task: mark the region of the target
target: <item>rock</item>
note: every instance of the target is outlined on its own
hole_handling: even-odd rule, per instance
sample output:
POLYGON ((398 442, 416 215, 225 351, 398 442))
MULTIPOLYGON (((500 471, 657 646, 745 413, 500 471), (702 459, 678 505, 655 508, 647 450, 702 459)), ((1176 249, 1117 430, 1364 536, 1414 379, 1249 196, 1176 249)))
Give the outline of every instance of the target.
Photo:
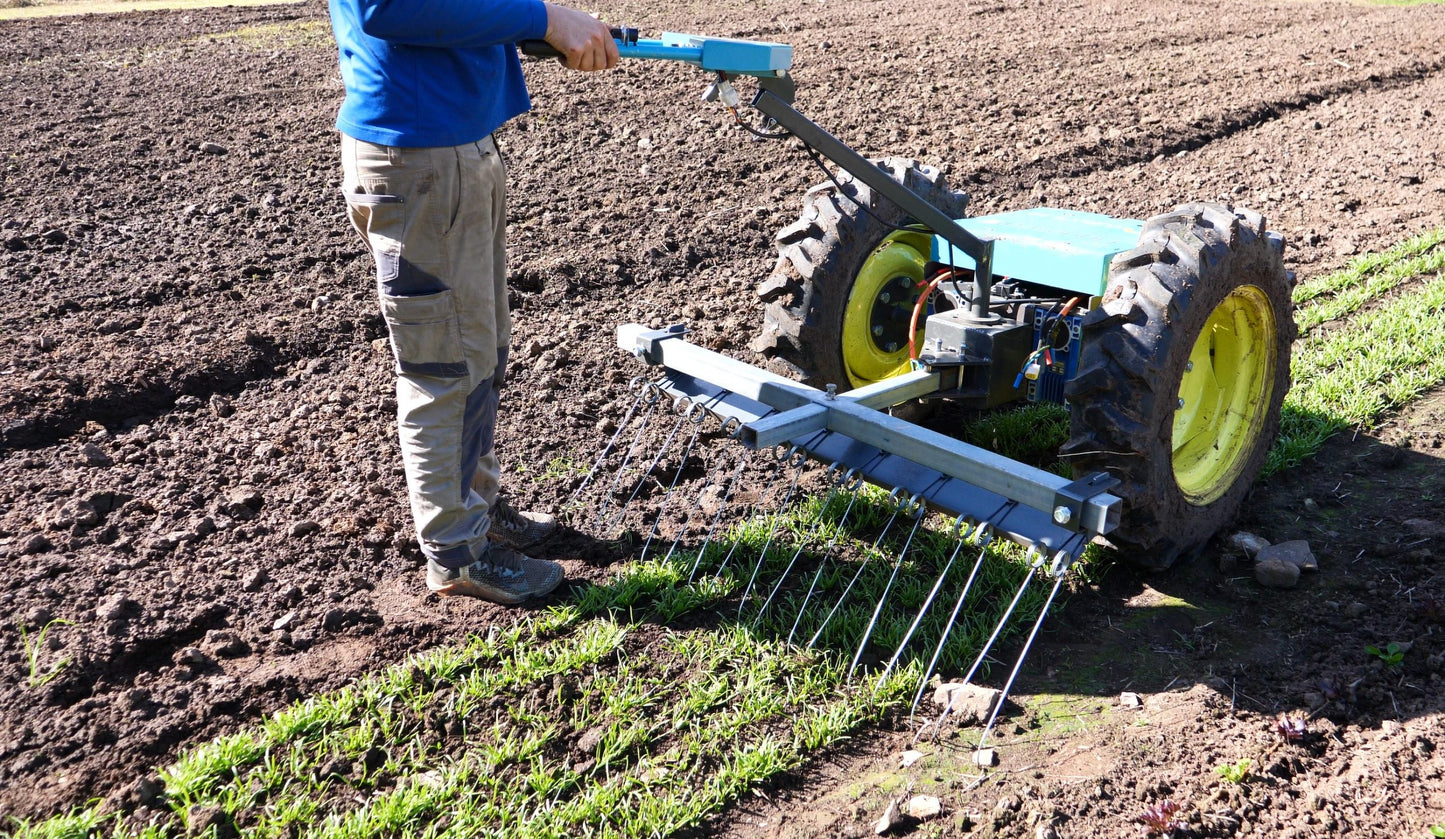
POLYGON ((293 609, 274 621, 271 628, 276 631, 280 631, 285 629, 292 624, 298 614, 293 609))
POLYGON ((80 452, 82 462, 86 465, 94 467, 107 467, 113 465, 114 462, 112 458, 93 442, 87 442, 81 447, 80 452))
POLYGON ((1401 525, 1419 537, 1434 538, 1445 537, 1445 523, 1423 518, 1414 518, 1403 521, 1401 525))
POLYGON ((999 799, 994 808, 995 812, 1016 812, 1022 808, 1022 801, 1019 796, 1012 794, 1008 794, 999 799))
POLYGON ((596 726, 584 732, 578 739, 575 745, 575 750, 584 754, 589 754, 593 753, 598 745, 602 742, 607 730, 605 726, 596 726))
POLYGON ((1318 563, 1310 548, 1308 540, 1292 540, 1267 547, 1259 552, 1257 562, 1264 562, 1277 559, 1296 565, 1300 570, 1318 571, 1318 563))
POLYGON ((244 521, 252 519, 264 504, 264 496, 256 488, 248 486, 241 486, 229 490, 223 497, 218 505, 220 511, 233 518, 244 521))
POLYGON ((1120 696, 1120 706, 1128 708, 1141 708, 1143 704, 1142 699, 1139 694, 1132 692, 1123 692, 1120 696))
POLYGON ((1267 559, 1256 563, 1255 568, 1255 578, 1261 585, 1272 588, 1289 589, 1297 585, 1301 572, 1300 566, 1283 559, 1267 559))
POLYGON ((903 753, 900 760, 900 766, 905 768, 910 766, 922 759, 926 755, 922 752, 917 750, 908 750, 903 753))
POLYGON ((236 825, 224 808, 219 805, 192 805, 186 813, 187 836, 208 836, 214 839, 235 839, 240 835, 236 825))
POLYGON ((251 592, 257 591, 268 581, 269 577, 267 571, 263 568, 256 568, 248 574, 244 581, 242 586, 244 591, 251 592))
POLYGON ((1051 823, 1042 823, 1036 826, 1035 839, 1060 839, 1060 835, 1056 827, 1051 823))
POLYGON ((996 707, 1001 695, 999 690, 966 683, 944 683, 935 690, 934 702, 941 709, 948 709, 956 716, 957 724, 966 725, 987 720, 996 707))
POLYGON ((127 619, 138 615, 141 611, 140 604, 123 594, 116 593, 102 597, 96 602, 95 613, 100 619, 108 621, 127 619))
POLYGON ((313 520, 303 520, 292 523, 288 529, 288 534, 292 537, 303 537, 318 532, 321 528, 320 524, 313 520))
POLYGON ((205 404, 199 397, 190 394, 186 394, 178 397, 175 401, 175 408, 179 411, 193 411, 199 409, 205 404))
POLYGON ((192 669, 199 669, 212 664, 213 660, 198 648, 193 646, 187 646, 177 651, 173 657, 174 664, 192 669))
POLYGON ((283 454, 282 450, 273 443, 268 441, 260 444, 254 449, 253 454, 255 459, 263 461, 272 460, 279 457, 283 454))
POLYGON ((228 153, 228 149, 222 145, 212 142, 202 142, 199 147, 199 151, 205 154, 216 155, 224 155, 228 153))
POLYGON ((997 752, 993 749, 979 749, 973 755, 973 763, 980 768, 990 768, 998 764, 997 752))
POLYGON ((250 645, 233 629, 214 629, 207 632, 201 644, 202 651, 217 658, 234 658, 249 654, 251 650, 250 645))
POLYGON ((234 412, 234 408, 230 400, 219 394, 213 394, 209 401, 210 408, 215 416, 223 418, 231 416, 234 412))
POLYGON ((1240 531, 1230 536, 1226 542, 1229 547, 1243 553, 1253 560, 1261 550, 1269 546, 1270 542, 1264 538, 1248 532, 1240 531))
POLYGON ((873 825, 874 832, 878 835, 884 835, 901 823, 903 816, 897 800, 890 800, 883 814, 873 825))
POLYGON ((925 795, 916 795, 909 799, 903 810, 910 816, 920 820, 932 818, 941 814, 942 810, 941 800, 937 797, 925 795))
POLYGON ((42 553, 49 551, 53 548, 53 544, 49 538, 43 534, 34 534, 27 539, 22 546, 21 553, 27 555, 42 553))

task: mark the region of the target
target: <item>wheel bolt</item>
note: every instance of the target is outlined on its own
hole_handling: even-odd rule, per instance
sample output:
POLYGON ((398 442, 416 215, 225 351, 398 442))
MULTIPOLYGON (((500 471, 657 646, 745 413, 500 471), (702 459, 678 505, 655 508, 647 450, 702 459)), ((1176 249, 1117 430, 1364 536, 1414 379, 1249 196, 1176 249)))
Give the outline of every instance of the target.
POLYGON ((1182 410, 1185 406, 1185 401, 1183 398, 1179 398, 1177 402, 1177 408, 1182 410))
POLYGON ((882 325, 874 325, 872 328, 872 334, 875 336, 882 336, 884 329, 882 325))
POLYGON ((891 296, 888 292, 884 291, 879 294, 878 299, 881 302, 886 304, 891 302, 891 296))

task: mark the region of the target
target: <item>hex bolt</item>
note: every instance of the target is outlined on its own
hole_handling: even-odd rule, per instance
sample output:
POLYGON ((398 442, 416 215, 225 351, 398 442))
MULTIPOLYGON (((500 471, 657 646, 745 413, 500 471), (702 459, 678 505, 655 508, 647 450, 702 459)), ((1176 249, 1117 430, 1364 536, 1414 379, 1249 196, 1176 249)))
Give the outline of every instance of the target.
POLYGON ((885 352, 889 352, 889 353, 897 351, 899 345, 895 342, 890 342, 884 346, 885 352))
POLYGON ((872 334, 875 336, 880 336, 884 333, 884 329, 882 325, 874 325, 872 328, 872 334))
POLYGON ((1073 516, 1072 512, 1068 506, 1061 505, 1054 508, 1052 516, 1055 522, 1061 525, 1065 525, 1069 523, 1073 516))
POLYGON ((1185 372, 1190 372, 1194 369, 1194 365, 1191 359, 1191 361, 1186 362, 1185 372))
POLYGON ((884 291, 879 294, 878 301, 886 304, 891 302, 891 296, 888 291, 884 291))
POLYGON ((836 399, 837 391, 837 384, 830 383, 825 385, 826 394, 826 398, 831 400, 836 399))
POLYGON ((1177 408, 1182 410, 1185 406, 1185 401, 1182 397, 1177 400, 1177 408))

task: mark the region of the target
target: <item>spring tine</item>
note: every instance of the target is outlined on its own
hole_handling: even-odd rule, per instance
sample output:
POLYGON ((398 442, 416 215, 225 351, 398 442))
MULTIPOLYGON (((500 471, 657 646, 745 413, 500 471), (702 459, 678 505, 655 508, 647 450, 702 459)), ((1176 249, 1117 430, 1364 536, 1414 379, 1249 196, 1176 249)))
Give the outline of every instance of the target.
POLYGON ((995 722, 1027 655, 1056 596, 1064 579, 1065 574, 1058 574, 1055 578, 1055 582, 1033 625, 1028 637, 1022 648, 980 737, 977 748, 982 749, 994 726, 995 722))
POLYGON ((877 538, 856 570, 854 574, 833 606, 825 617, 818 629, 810 639, 806 647, 810 649, 814 646, 825 630, 870 562, 891 529, 898 516, 903 509, 903 505, 896 501, 901 489, 895 488, 890 495, 890 500, 894 501, 895 506, 892 514, 877 538))
POLYGON ((896 580, 906 555, 919 528, 925 517, 926 507, 920 495, 915 493, 908 501, 909 513, 914 519, 914 524, 895 560, 892 571, 872 614, 852 661, 846 679, 851 680, 869 640, 877 624, 887 598, 896 580))
MULTIPOLYGON (((901 657, 904 650, 929 610, 964 545, 964 540, 960 538, 945 565, 926 597, 896 650, 889 660, 874 687, 875 694, 883 685, 901 657)), ((966 523, 961 516, 955 523, 955 533, 966 523)))
POLYGON ((627 468, 639 447, 652 418, 656 414, 663 392, 657 384, 649 384, 644 389, 643 399, 648 407, 644 413, 636 433, 608 489, 599 502, 599 509, 594 528, 599 526, 626 472, 627 468))
POLYGON ((835 546, 838 538, 845 528, 849 516, 859 496, 858 491, 864 482, 856 467, 844 474, 842 488, 850 494, 850 498, 832 538, 824 550, 808 590, 801 604, 790 629, 786 644, 791 645, 807 607, 815 592, 835 546))
MULTIPOLYGON (((835 479, 831 488, 823 503, 818 519, 812 530, 812 534, 800 541, 788 564, 773 586, 754 619, 753 626, 757 626, 794 567, 807 545, 816 538, 826 524, 826 514, 841 486, 840 480, 835 479)), ((828 466, 828 473, 836 475, 842 474, 839 464, 835 463, 828 466)), ((741 616, 742 604, 740 603, 738 616, 741 616)))
POLYGON ((582 493, 590 484, 602 464, 615 446, 622 432, 628 425, 639 406, 643 404, 646 393, 647 384, 643 380, 643 376, 636 376, 629 383, 629 390, 635 390, 637 394, 622 421, 618 425, 609 441, 604 447, 587 474, 572 495, 571 502, 575 504, 580 498, 582 493))
MULTIPOLYGON (((708 417, 708 407, 701 403, 692 403, 684 414, 684 418, 693 423, 694 427, 675 472, 656 514, 653 518, 653 524, 639 556, 639 561, 645 560, 651 544, 659 529, 661 522, 694 448, 700 434, 703 421, 708 417)), ((684 520, 684 532, 686 525, 686 520, 684 520)))
POLYGON ((963 683, 971 683, 974 676, 1011 616, 1013 611, 1032 581, 1034 576, 1033 571, 1042 564, 1043 556, 1036 548, 1029 548, 1029 554, 1033 559, 1030 570, 1025 576, 1009 605, 963 679, 963 683))
POLYGON ((959 615, 966 598, 980 570, 989 545, 992 540, 992 521, 999 520, 1014 506, 1015 502, 1006 502, 986 521, 974 527, 971 533, 965 535, 968 541, 981 545, 981 549, 968 578, 942 631, 938 642, 916 692, 910 710, 910 717, 915 713, 924 691, 935 670, 938 661, 959 615))
MULTIPOLYGON (((723 498, 708 530, 702 546, 689 573, 688 581, 691 582, 699 564, 722 518, 723 513, 746 468, 751 462, 753 451, 744 448, 744 454, 740 457, 736 468, 730 478, 723 498)), ((764 483, 770 489, 775 485, 785 462, 783 458, 776 458, 773 469, 764 483)), ((720 575, 731 559, 739 544, 739 540, 734 540, 732 546, 720 564, 716 573, 720 575)), ((728 422, 724 422, 724 431, 734 438, 741 434, 743 426, 739 422, 729 430, 728 422)), ((750 520, 759 505, 756 499, 740 520, 745 521, 750 520)), ((769 410, 765 417, 774 414, 776 410, 769 410)), ((675 539, 673 549, 678 545, 675 539)))
MULTIPOLYGON (((788 455, 789 460, 794 463, 795 471, 782 505, 771 523, 768 535, 750 575, 750 578, 741 598, 741 603, 746 601, 755 583, 782 518, 790 508, 806 464, 806 455, 795 446, 788 455)), ((726 567, 727 558, 718 571, 726 567)))
POLYGON ((626 500, 620 507, 617 514, 602 531, 606 532, 610 531, 621 523, 629 506, 635 499, 663 457, 670 448, 679 430, 688 421, 686 411, 691 409, 691 401, 682 413, 644 472, 642 474, 626 500))
MULTIPOLYGON (((719 524, 724 511, 746 467, 751 461, 752 451, 745 449, 739 457, 736 466, 727 481, 723 497, 709 527, 703 542, 696 555, 692 566, 689 571, 687 581, 691 583, 719 524)), ((674 539, 665 560, 671 557, 679 544, 682 535, 680 532, 678 537, 674 539)), ((775 480, 782 465, 780 461, 775 468, 770 480, 775 480)), ((719 460, 719 471, 723 463, 719 460)))

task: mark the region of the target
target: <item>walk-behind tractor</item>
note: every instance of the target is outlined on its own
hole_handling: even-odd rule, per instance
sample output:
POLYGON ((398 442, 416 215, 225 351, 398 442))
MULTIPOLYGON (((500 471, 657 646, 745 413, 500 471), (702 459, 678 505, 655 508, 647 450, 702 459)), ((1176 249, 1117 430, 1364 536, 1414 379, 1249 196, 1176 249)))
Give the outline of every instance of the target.
MULTIPOLYGON (((647 483, 671 491, 685 471, 700 432, 720 432, 753 451, 771 452, 783 473, 820 461, 835 492, 852 492, 865 481, 888 489, 906 518, 932 509, 951 517, 955 534, 976 544, 999 535, 1028 547, 1037 575, 1058 582, 1090 542, 1108 542, 1130 561, 1159 570, 1197 551, 1235 515, 1261 468, 1278 428, 1296 329, 1291 316, 1291 277, 1282 263, 1283 242, 1254 211, 1197 203, 1142 222, 1050 207, 965 218, 968 195, 950 189, 937 169, 904 159, 867 160, 793 109, 792 50, 784 45, 669 34, 654 42, 620 30, 622 56, 684 61, 712 74, 705 100, 721 102, 751 134, 793 139, 843 170, 807 192, 801 218, 777 234, 777 266, 759 289, 766 306, 763 331, 752 347, 798 373, 787 377, 688 343, 686 328, 619 327, 619 346, 664 371, 656 382, 638 383, 630 420, 672 403, 680 414, 663 450, 689 436, 683 455, 641 455, 640 435, 624 453, 616 435, 598 462, 621 466, 601 504, 622 507, 647 483), (1070 431, 1060 454, 1074 469, 1069 479, 905 421, 891 407, 947 399, 981 410, 1035 401, 1067 405, 1070 431), (757 89, 746 107, 734 81, 749 76, 757 89)), ((704 523, 710 541, 728 499, 750 493, 726 482, 743 473, 718 463, 686 517, 704 523)), ((783 583, 748 581, 744 597, 770 589, 764 609, 783 583)), ((917 612, 920 620, 939 596, 946 568, 917 612)), ((912 628, 888 663, 896 664, 912 628)))

